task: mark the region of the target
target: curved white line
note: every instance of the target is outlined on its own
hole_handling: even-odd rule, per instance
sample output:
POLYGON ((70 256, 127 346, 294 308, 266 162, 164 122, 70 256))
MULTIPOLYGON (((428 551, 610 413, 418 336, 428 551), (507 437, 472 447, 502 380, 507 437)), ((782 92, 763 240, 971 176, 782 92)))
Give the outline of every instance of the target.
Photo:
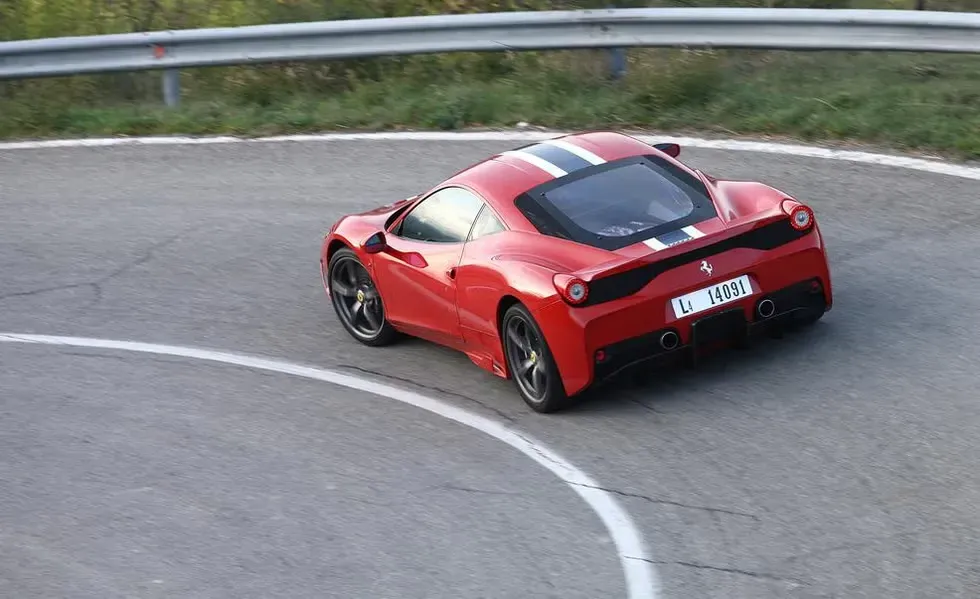
POLYGON ((538 441, 501 423, 427 396, 352 376, 284 361, 197 348, 105 339, 9 333, 0 333, 0 342, 56 345, 129 351, 182 357, 218 362, 297 376, 342 386, 395 400, 420 408, 483 432, 513 447, 553 473, 583 499, 599 517, 614 542, 625 578, 629 599, 657 599, 659 592, 659 581, 640 533, 630 517, 609 492, 603 490, 596 481, 538 441))
MULTIPOLYGON (((442 141, 455 142, 478 141, 542 141, 573 133, 568 131, 516 131, 439 132, 435 131, 360 133, 336 133, 245 138, 226 136, 201 137, 181 136, 60 139, 52 140, 9 142, 0 143, 0 151, 26 150, 60 148, 86 148, 137 145, 203 145, 249 143, 288 143, 363 141, 442 141)), ((980 167, 899 155, 833 149, 814 146, 728 139, 710 139, 664 135, 652 135, 647 132, 625 132, 649 143, 673 143, 696 148, 777 154, 851 162, 916 170, 980 181, 980 167)))
MULTIPOLYGON (((582 497, 599 516, 614 540, 625 575, 630 599, 655 599, 659 592, 659 581, 647 555, 640 535, 628 516, 608 493, 591 487, 598 486, 586 475, 538 443, 500 424, 421 395, 332 372, 259 358, 182 347, 80 338, 0 334, 0 342, 45 343, 111 348, 192 357, 303 376, 362 390, 414 405, 485 432, 518 449, 553 472, 582 497)), ((509 131, 336 133, 245 138, 226 136, 201 137, 179 136, 99 138, 9 142, 0 142, 0 151, 64 148, 87 148, 138 145, 204 145, 250 143, 291 143, 362 141, 446 141, 450 142, 507 141, 543 141, 572 133, 568 131, 529 131, 514 130, 509 131)), ((980 181, 980 167, 905 156, 825 148, 817 146, 725 139, 710 139, 626 132, 648 143, 673 143, 696 148, 777 154, 842 161, 914 170, 980 181)))

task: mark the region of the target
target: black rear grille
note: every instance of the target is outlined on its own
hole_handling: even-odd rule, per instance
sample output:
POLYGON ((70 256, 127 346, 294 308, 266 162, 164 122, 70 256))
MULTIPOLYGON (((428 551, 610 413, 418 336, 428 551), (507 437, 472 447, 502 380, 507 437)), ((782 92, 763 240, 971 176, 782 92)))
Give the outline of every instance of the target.
POLYGON ((629 270, 593 280, 590 285, 588 298, 581 306, 590 306, 622 298, 637 293, 662 273, 677 267, 734 249, 741 248, 763 250, 771 250, 803 237, 810 233, 813 229, 802 232, 794 229, 787 218, 775 222, 691 251, 629 270))

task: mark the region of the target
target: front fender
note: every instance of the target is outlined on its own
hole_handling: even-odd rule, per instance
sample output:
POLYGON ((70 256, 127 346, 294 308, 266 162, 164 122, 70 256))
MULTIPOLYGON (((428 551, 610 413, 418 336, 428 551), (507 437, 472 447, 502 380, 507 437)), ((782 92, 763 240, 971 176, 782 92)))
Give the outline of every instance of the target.
POLYGON ((329 262, 330 257, 336 250, 345 245, 357 252, 360 259, 367 267, 371 261, 369 255, 361 251, 362 244, 372 235, 380 231, 384 232, 387 224, 420 197, 416 195, 360 213, 342 216, 334 223, 324 237, 321 252, 321 261, 325 264, 329 262))
POLYGON ((355 251, 360 255, 358 251, 360 244, 356 239, 352 239, 342 233, 334 231, 327 234, 324 238, 321 247, 321 254, 320 258, 321 262, 325 267, 328 264, 334 253, 342 247, 346 247, 355 251))
POLYGON ((338 220, 324 238, 321 250, 321 261, 326 265, 337 250, 345 246, 355 251, 362 262, 369 269, 372 262, 371 255, 363 252, 362 247, 365 241, 372 235, 383 229, 383 219, 379 222, 374 222, 379 219, 365 218, 358 216, 346 216, 338 220))

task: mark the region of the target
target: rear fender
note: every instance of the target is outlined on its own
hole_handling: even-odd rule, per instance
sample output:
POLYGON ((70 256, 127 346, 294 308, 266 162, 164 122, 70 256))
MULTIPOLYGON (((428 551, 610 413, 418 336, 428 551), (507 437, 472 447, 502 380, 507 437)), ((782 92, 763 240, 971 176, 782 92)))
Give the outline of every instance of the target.
POLYGON ((546 237, 539 234, 511 231, 477 250, 487 256, 486 271, 496 273, 500 299, 508 294, 519 299, 533 314, 542 306, 561 300, 555 287, 554 278, 556 274, 572 274, 591 265, 604 263, 616 258, 615 253, 554 237, 546 237))
POLYGON ((495 242, 496 246, 487 252, 489 262, 483 267, 496 287, 493 327, 494 332, 499 336, 499 317, 503 312, 499 307, 513 298, 525 305, 532 314, 536 315, 543 307, 562 301, 553 281, 556 274, 572 274, 584 268, 599 263, 605 263, 616 257, 612 252, 553 237, 545 238, 538 234, 511 232, 495 242))
POLYGON ((560 299, 553 282, 555 272, 566 272, 559 263, 537 256, 509 252, 493 256, 485 261, 478 261, 465 265, 457 277, 457 298, 460 322, 467 345, 473 348, 471 359, 500 376, 509 377, 504 354, 502 332, 502 321, 506 309, 519 302, 533 315, 560 299), (478 358, 478 353, 485 353, 492 361, 493 366, 478 358))
MULTIPOLYGON (((504 314, 509 307, 518 302, 524 304, 532 315, 555 359, 555 365, 564 386, 568 389, 569 383, 568 375, 579 370, 576 362, 570 362, 561 356, 570 354, 578 357, 579 352, 573 349, 581 338, 581 332, 576 332, 577 320, 556 289, 553 278, 557 274, 567 274, 571 270, 554 265, 540 258, 532 258, 525 261, 515 260, 508 265, 505 291, 499 294, 495 315, 492 354, 502 370, 499 375, 508 378, 512 376, 504 358, 502 321, 504 314)), ((578 384, 577 378, 572 376, 572 387, 578 384)))
POLYGON ((759 182, 720 180, 708 178, 703 178, 708 187, 715 202, 719 218, 729 227, 738 225, 748 221, 774 216, 780 213, 780 202, 793 197, 774 188, 759 182))

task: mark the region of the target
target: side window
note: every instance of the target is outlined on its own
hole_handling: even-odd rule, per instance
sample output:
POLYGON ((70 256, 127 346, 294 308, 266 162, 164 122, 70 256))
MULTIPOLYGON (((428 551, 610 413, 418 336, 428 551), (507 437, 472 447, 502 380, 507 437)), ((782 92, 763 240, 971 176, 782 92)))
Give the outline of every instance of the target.
POLYGON ((489 207, 484 207, 477 218, 470 236, 471 241, 476 239, 494 234, 505 230, 504 226, 489 207))
POLYGON ((403 238, 426 242, 461 243, 465 241, 472 225, 483 204, 480 198, 467 190, 457 187, 448 187, 434 193, 422 201, 407 215, 398 228, 397 235, 403 238))

